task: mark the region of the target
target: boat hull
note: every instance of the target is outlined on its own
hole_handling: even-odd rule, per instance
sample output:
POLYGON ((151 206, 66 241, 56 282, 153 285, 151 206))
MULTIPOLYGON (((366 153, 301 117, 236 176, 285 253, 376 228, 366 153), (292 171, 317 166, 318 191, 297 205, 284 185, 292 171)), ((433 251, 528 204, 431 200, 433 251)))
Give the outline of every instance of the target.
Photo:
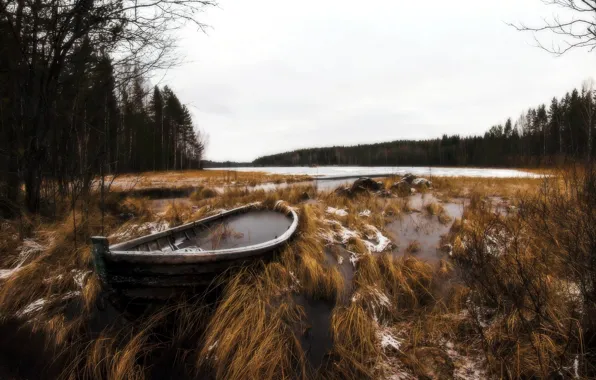
POLYGON ((295 211, 286 207, 278 207, 276 211, 283 213, 292 220, 290 226, 280 237, 261 243, 237 248, 214 250, 186 249, 176 249, 169 251, 154 251, 144 250, 140 248, 152 246, 153 242, 161 240, 173 241, 180 236, 188 236, 190 230, 221 221, 232 216, 257 210, 259 206, 254 204, 225 212, 156 234, 149 235, 123 243, 110 246, 106 237, 92 237, 92 252, 94 267, 105 288, 132 298, 162 299, 171 297, 192 289, 207 288, 215 283, 221 276, 247 265, 257 260, 269 260, 274 252, 286 245, 297 229, 298 217, 295 211))

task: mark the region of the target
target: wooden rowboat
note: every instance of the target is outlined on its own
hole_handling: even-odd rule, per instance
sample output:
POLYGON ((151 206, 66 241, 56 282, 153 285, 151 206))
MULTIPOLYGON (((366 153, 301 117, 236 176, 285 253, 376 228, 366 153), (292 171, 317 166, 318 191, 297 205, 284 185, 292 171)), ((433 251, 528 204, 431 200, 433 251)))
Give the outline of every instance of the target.
POLYGON ((296 231, 298 224, 298 217, 295 211, 287 207, 277 207, 273 210, 267 209, 257 203, 237 208, 167 230, 110 246, 106 237, 97 236, 92 238, 92 255, 95 270, 106 288, 133 298, 153 298, 162 299, 192 288, 209 286, 213 279, 230 268, 239 266, 258 258, 263 258, 286 243, 296 231))

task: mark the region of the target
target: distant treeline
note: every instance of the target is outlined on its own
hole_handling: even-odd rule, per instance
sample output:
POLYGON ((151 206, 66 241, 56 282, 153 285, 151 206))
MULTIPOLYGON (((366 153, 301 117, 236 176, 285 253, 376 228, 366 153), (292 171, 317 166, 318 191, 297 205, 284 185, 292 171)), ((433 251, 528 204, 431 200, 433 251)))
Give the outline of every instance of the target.
POLYGON ((426 140, 401 140, 383 143, 304 149, 261 157, 254 161, 254 165, 261 166, 343 165, 384 166, 534 166, 548 166, 563 162, 582 158, 591 159, 594 153, 594 130, 596 118, 596 105, 595 92, 587 86, 580 90, 575 89, 560 99, 553 98, 549 106, 542 104, 523 113, 514 123, 510 117, 503 125, 499 124, 492 127, 482 136, 463 137, 458 135, 426 140))

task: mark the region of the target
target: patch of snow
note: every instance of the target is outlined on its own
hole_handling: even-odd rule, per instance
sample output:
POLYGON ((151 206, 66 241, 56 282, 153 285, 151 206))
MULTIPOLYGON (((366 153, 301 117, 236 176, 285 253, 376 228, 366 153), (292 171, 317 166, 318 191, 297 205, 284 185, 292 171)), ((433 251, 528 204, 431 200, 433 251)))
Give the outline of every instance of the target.
POLYGON ((73 275, 73 279, 74 281, 81 289, 84 288, 87 278, 92 272, 90 271, 86 271, 74 269, 70 271, 73 275))
POLYGON ((0 269, 0 280, 6 279, 13 275, 13 274, 21 268, 14 268, 10 269, 0 269))
POLYGON ((354 252, 348 251, 350 253, 350 257, 349 259, 350 263, 354 266, 354 268, 356 267, 357 263, 359 260, 359 255, 354 252))
MULTIPOLYGON (((28 258, 35 254, 43 251, 44 247, 38 242, 32 239, 24 239, 22 244, 19 248, 19 260, 14 268, 6 269, 0 269, 0 280, 8 278, 21 269, 21 268, 28 258)), ((51 241, 47 243, 51 244, 51 241)))
POLYGON ((51 302, 57 299, 62 300, 67 300, 75 297, 81 294, 79 291, 71 291, 66 293, 59 297, 57 296, 52 296, 48 298, 41 298, 34 301, 29 304, 14 314, 18 317, 21 318, 33 313, 40 311, 48 302, 51 302))
POLYGON ((456 351, 453 343, 448 341, 444 343, 446 349, 445 351, 452 360, 455 366, 454 375, 455 379, 465 380, 482 379, 488 378, 488 374, 485 372, 482 355, 462 355, 456 351))
POLYGON ((419 177, 420 178, 415 178, 412 182, 413 185, 422 185, 424 184, 429 185, 430 183, 430 181, 425 178, 419 177))
POLYGON ((373 287, 366 287, 356 292, 355 292, 351 299, 352 302, 364 302, 372 313, 372 317, 375 322, 379 322, 379 316, 383 316, 383 311, 386 311, 391 308, 392 304, 388 297, 381 291, 377 288, 373 287))
POLYGON ((48 302, 45 298, 41 298, 32 302, 16 313, 17 317, 22 317, 28 314, 41 310, 43 306, 48 302))
POLYGON ((300 282, 296 276, 295 275, 293 271, 291 271, 289 272, 293 282, 298 286, 300 286, 300 282))
POLYGON ((327 213, 332 214, 343 217, 348 215, 348 212, 344 209, 339 209, 331 207, 327 207, 326 212, 327 213))
POLYGON ((44 278, 42 282, 45 284, 50 284, 54 282, 54 281, 58 281, 62 280, 64 276, 63 274, 59 274, 59 275, 53 277, 45 278, 44 278))
POLYGON ((207 349, 208 352, 212 351, 213 349, 217 347, 218 343, 218 341, 216 341, 216 342, 209 346, 207 349))
POLYGON ((376 336, 380 346, 383 355, 380 358, 377 367, 383 375, 382 379, 399 380, 413 380, 418 378, 411 373, 411 372, 399 359, 399 355, 402 342, 403 341, 396 336, 396 330, 376 324, 376 336))
POLYGON ((325 222, 333 226, 335 230, 331 233, 325 232, 327 231, 321 233, 321 236, 331 243, 337 243, 346 244, 350 238, 359 238, 360 234, 357 232, 349 229, 345 227, 340 223, 334 220, 325 220, 325 222))
POLYGON ((375 244, 369 241, 364 241, 364 243, 371 252, 382 252, 390 246, 391 240, 386 237, 375 227, 371 225, 367 225, 366 228, 374 234, 374 236, 368 237, 370 239, 374 239, 377 243, 375 244))
POLYGON ((343 260, 344 260, 343 256, 339 255, 341 256, 338 256, 337 261, 339 265, 342 265, 343 264, 343 260))
POLYGON ((390 348, 399 351, 402 342, 396 338, 386 331, 378 331, 377 336, 379 339, 381 346, 382 349, 390 348))
POLYGON ((361 211, 358 215, 361 217, 369 217, 371 215, 371 211, 367 209, 368 210, 361 211))

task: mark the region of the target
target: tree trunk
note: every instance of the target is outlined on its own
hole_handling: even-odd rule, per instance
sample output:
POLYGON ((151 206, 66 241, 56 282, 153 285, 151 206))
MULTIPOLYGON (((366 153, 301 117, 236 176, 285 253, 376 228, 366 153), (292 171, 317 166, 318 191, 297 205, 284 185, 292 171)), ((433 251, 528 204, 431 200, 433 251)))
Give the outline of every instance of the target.
POLYGON ((26 206, 29 212, 34 213, 38 212, 40 208, 41 192, 41 175, 40 160, 37 158, 41 156, 38 152, 32 153, 26 172, 25 178, 26 198, 25 200, 26 206))

